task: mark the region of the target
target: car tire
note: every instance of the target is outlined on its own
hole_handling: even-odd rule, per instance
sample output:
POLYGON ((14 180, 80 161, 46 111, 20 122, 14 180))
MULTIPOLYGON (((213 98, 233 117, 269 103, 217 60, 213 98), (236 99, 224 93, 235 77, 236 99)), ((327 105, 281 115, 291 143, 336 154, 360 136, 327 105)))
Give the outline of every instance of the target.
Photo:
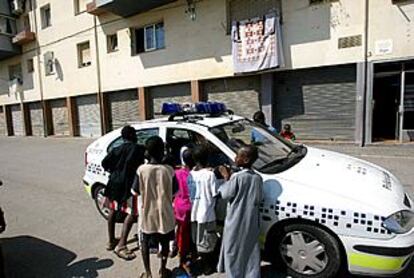
POLYGON ((282 227, 278 230, 273 231, 270 239, 267 244, 266 248, 270 256, 270 260, 275 268, 286 270, 288 275, 295 278, 322 278, 337 277, 341 268, 341 250, 338 241, 333 236, 323 229, 309 224, 290 224, 282 227))
MULTIPOLYGON (((105 186, 99 184, 95 187, 94 192, 94 199, 96 207, 101 216, 106 220, 108 220, 109 208, 108 208, 104 205, 105 201, 104 190, 105 190, 105 186)), ((123 223, 126 217, 126 213, 119 211, 115 213, 115 222, 118 223, 123 223)))

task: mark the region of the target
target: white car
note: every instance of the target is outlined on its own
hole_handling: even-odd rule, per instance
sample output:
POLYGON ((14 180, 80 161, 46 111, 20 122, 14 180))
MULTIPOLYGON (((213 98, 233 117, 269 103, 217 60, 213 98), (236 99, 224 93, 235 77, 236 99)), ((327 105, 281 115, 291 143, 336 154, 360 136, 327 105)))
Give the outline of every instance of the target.
MULTIPOLYGON (((265 258, 277 264, 287 266, 288 274, 294 277, 335 277, 341 269, 348 269, 350 273, 376 276, 385 276, 399 273, 407 266, 414 252, 414 204, 396 177, 386 170, 374 164, 349 156, 329 151, 290 143, 248 120, 244 118, 226 113, 212 115, 206 114, 177 115, 167 119, 153 120, 133 125, 137 132, 139 143, 143 144, 149 136, 158 135, 165 141, 168 152, 177 159, 182 146, 192 143, 208 142, 211 148, 211 166, 233 163, 237 149, 244 144, 250 144, 253 132, 259 152, 259 158, 254 165, 254 169, 264 178, 264 200, 260 206, 261 218, 261 235, 260 239, 265 258)), ((105 216, 107 212, 103 204, 102 192, 108 180, 108 174, 102 169, 101 161, 110 150, 122 143, 120 128, 105 135, 94 142, 87 148, 85 155, 86 174, 83 179, 87 191, 94 200, 101 214, 105 216)))

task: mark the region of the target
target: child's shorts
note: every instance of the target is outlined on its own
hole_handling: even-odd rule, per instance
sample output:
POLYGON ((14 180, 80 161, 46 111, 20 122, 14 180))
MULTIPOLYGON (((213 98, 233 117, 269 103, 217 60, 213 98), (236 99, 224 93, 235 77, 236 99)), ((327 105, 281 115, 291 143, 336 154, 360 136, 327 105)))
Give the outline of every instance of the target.
POLYGON ((118 203, 117 201, 106 198, 105 202, 105 206, 115 211, 119 211, 130 215, 137 216, 138 216, 138 200, 137 196, 131 196, 128 200, 122 203, 118 203))

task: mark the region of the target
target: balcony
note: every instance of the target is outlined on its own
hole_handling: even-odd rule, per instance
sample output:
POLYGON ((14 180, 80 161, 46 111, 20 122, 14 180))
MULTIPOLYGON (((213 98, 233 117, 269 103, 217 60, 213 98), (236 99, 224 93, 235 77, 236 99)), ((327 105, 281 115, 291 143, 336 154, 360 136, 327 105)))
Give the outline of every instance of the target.
POLYGON ((96 0, 93 1, 87 4, 87 8, 86 8, 88 13, 93 15, 98 16, 104 13, 105 13, 105 9, 97 7, 97 5, 96 0))
POLYGON ((21 53, 20 47, 12 43, 12 39, 16 34, 16 23, 15 18, 4 13, 7 10, 1 9, 5 7, 0 6, 0 60, 3 60, 21 53))
POLYGON ((21 45, 34 41, 36 38, 35 33, 30 31, 31 30, 24 30, 20 32, 15 36, 13 37, 12 41, 14 44, 21 45))
POLYGON ((87 9, 89 14, 99 15, 105 12, 110 12, 116 15, 123 17, 128 17, 137 14, 142 13, 161 6, 177 1, 178 0, 95 0, 89 4, 87 9))

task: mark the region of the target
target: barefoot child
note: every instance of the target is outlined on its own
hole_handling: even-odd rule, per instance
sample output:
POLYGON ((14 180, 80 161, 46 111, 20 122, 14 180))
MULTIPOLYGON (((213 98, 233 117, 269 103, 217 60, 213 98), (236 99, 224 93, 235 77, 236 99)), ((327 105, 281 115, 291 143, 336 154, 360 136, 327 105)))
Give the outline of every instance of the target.
POLYGON ((181 156, 181 160, 183 164, 182 168, 175 171, 175 175, 178 183, 178 190, 175 196, 174 203, 174 210, 177 226, 176 235, 176 239, 179 253, 180 257, 180 266, 190 275, 190 270, 189 265, 190 261, 189 258, 191 239, 190 229, 191 225, 190 221, 191 219, 191 203, 189 190, 187 182, 190 171, 195 165, 192 156, 192 151, 188 148, 182 152, 181 156))
POLYGON ((137 177, 132 188, 133 194, 140 194, 142 197, 142 221, 141 225, 142 235, 142 256, 145 269, 145 272, 141 274, 140 278, 147 278, 152 277, 150 266, 149 241, 153 240, 162 246, 161 255, 161 266, 159 273, 161 278, 168 277, 168 272, 166 267, 169 250, 169 241, 174 238, 175 220, 172 206, 174 178, 174 169, 170 166, 161 163, 164 155, 164 144, 161 138, 157 136, 152 136, 146 142, 146 150, 149 157, 149 163, 139 167, 137 173, 137 177))
POLYGON ((252 165, 258 157, 258 152, 256 147, 252 146, 245 146, 238 150, 235 162, 242 170, 232 175, 229 181, 222 185, 219 190, 219 193, 223 199, 228 201, 227 212, 224 228, 224 232, 218 268, 218 272, 226 272, 226 277, 235 278, 260 278, 260 260, 259 235, 260 230, 259 209, 259 205, 262 199, 262 191, 263 183, 262 178, 251 169, 252 165))

